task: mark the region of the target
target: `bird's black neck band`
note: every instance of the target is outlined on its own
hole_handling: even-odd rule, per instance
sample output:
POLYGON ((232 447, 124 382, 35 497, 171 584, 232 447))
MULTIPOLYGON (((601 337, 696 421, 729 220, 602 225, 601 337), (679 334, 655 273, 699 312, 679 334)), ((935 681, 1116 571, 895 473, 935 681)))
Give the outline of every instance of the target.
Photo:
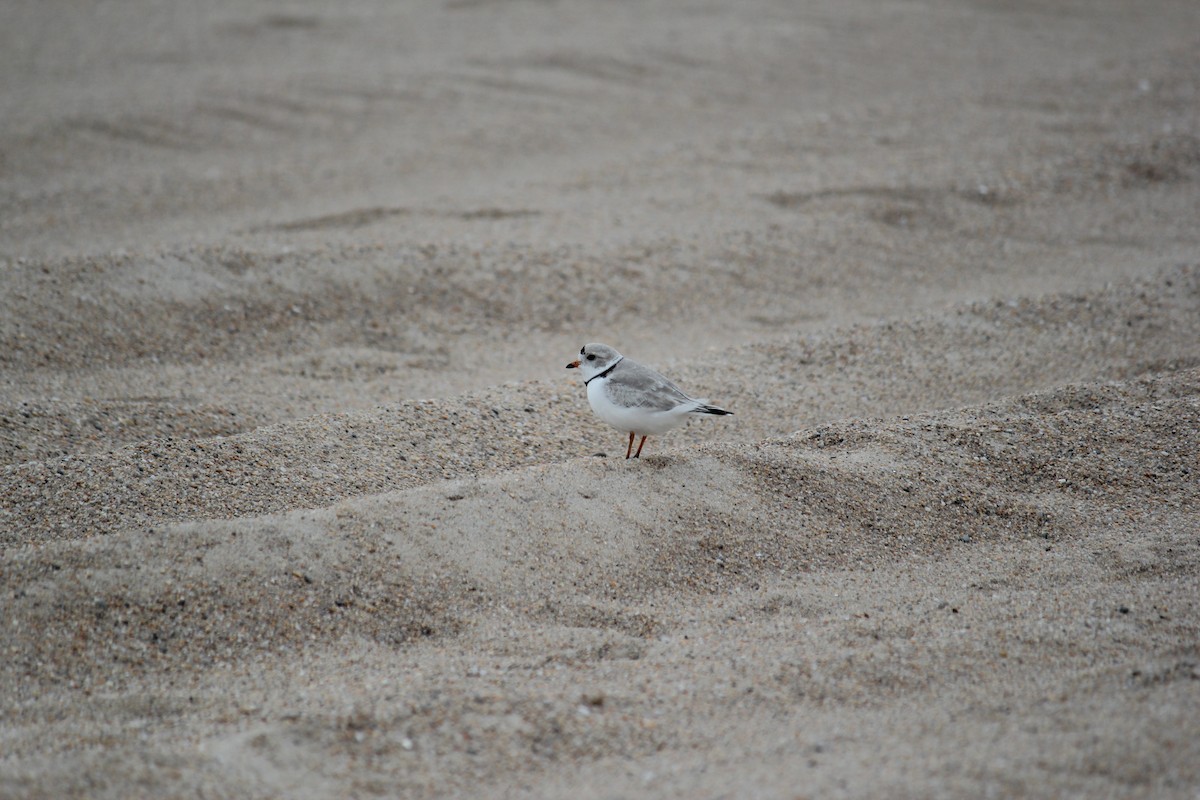
POLYGON ((585 381, 585 386, 589 384, 593 380, 607 376, 623 359, 623 355, 611 365, 600 373, 593 376, 585 381))

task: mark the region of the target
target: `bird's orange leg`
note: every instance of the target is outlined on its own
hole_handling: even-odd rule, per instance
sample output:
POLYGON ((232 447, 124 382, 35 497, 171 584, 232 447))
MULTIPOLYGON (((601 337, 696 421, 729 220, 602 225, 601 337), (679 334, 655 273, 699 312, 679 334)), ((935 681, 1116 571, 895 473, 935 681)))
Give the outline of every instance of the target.
MULTIPOLYGON (((647 436, 643 435, 641 439, 636 453, 633 458, 640 458, 640 454, 645 443, 647 436)), ((632 445, 632 433, 631 436, 631 440, 630 444, 632 445)))
MULTIPOLYGON (((629 441, 628 443, 626 459, 629 459, 631 456, 633 444, 635 436, 634 432, 629 432, 629 441)), ((639 452, 640 454, 640 447, 639 452)))

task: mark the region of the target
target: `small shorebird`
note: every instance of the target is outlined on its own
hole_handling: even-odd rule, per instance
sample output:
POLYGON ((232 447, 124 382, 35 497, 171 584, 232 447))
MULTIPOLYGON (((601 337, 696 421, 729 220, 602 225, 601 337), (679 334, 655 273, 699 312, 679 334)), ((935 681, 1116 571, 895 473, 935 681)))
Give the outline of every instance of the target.
POLYGON ((589 404, 599 418, 619 430, 630 433, 626 457, 639 458, 647 436, 662 434, 681 425, 690 414, 729 415, 733 413, 688 396, 671 381, 656 371, 625 357, 612 347, 592 342, 580 349, 580 358, 566 365, 568 369, 579 368, 584 378, 589 404), (633 443, 636 435, 642 436, 637 451, 633 454, 633 443))

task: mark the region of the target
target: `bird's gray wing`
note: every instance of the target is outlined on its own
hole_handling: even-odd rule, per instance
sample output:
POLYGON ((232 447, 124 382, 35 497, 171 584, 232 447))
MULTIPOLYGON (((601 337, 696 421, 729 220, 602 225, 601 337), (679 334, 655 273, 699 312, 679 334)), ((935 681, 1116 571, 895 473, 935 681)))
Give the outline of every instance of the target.
POLYGON ((617 404, 628 407, 641 407, 656 411, 668 411, 693 400, 668 379, 651 369, 635 362, 624 359, 614 369, 605 387, 611 399, 617 404))

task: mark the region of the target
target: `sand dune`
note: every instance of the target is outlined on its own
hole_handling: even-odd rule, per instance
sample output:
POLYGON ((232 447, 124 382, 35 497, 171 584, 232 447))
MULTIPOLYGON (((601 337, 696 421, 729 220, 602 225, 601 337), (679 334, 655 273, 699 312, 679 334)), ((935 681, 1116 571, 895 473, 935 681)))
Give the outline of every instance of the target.
MULTIPOLYGON (((341 499, 600 453, 618 457, 623 437, 594 420, 578 386, 565 374, 558 382, 530 382, 443 399, 417 400, 370 410, 316 415, 227 436, 166 436, 111 450, 14 464, 4 474, 6 542, 86 537, 120 526, 274 512, 290 508, 322 506, 341 499)), ((734 419, 690 425, 686 432, 653 441, 653 447, 700 441, 752 441, 784 435, 821 419, 888 416, 929 408, 945 408, 1071 382, 1123 378, 1200 365, 1200 274, 1188 267, 1084 296, 1060 296, 957 308, 942 317, 833 330, 823 337, 794 336, 728 350, 719 363, 678 364, 678 374, 739 411, 734 419)), ((27 418, 12 410, 16 453, 35 449, 25 443, 48 440, 47 413, 27 418)), ((105 414, 102 403, 72 407, 54 421, 68 432, 42 448, 68 448, 74 443, 68 413, 105 414)))
POLYGON ((250 2, 198 6, 13 4, 0 28, 0 702, 0 797, 1195 797, 1200 780, 1200 108, 1200 10, 1191 2, 1066 4, 771 2, 732 5, 450 2, 416 8, 367 0, 337 8, 250 2), (652 438, 641 460, 624 460, 625 436, 594 419, 569 360, 584 341, 607 341, 735 413, 652 438))
POLYGON ((1158 378, 1066 388, 968 408, 883 421, 849 420, 747 445, 714 443, 653 456, 632 471, 624 461, 583 457, 345 500, 328 507, 232 520, 127 526, 107 536, 14 549, 6 571, 13 617, 5 680, 14 686, 16 786, 77 793, 123 785, 130 764, 146 772, 146 791, 313 792, 365 785, 383 793, 461 790, 498 778, 511 791, 532 780, 549 793, 567 790, 562 763, 584 764, 592 792, 645 792, 664 779, 672 791, 784 792, 799 784, 834 790, 860 757, 926 764, 918 777, 898 767, 852 778, 856 793, 962 789, 993 782, 1021 792, 1045 770, 1045 746, 1076 759, 1057 774, 1061 790, 1171 792, 1194 781, 1195 622, 1198 395, 1195 368, 1158 378), (118 749, 99 761, 86 744, 117 736, 118 749), (53 769, 34 756, 55 752, 53 769))

